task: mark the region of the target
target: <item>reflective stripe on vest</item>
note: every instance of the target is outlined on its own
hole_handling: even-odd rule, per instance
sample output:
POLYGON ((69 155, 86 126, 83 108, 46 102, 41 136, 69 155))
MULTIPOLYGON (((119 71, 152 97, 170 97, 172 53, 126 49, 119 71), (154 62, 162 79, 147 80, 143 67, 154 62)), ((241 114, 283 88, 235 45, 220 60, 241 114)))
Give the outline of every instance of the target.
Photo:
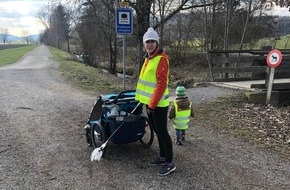
POLYGON ((188 128, 188 125, 190 121, 191 107, 191 102, 189 108, 185 110, 180 110, 179 112, 178 107, 178 106, 175 100, 174 102, 173 102, 175 109, 175 117, 173 123, 173 127, 176 129, 184 130, 188 128))
MULTIPOLYGON (((143 64, 138 81, 136 90, 135 99, 139 101, 144 104, 148 105, 155 90, 157 85, 156 72, 160 59, 164 56, 158 55, 149 61, 146 68, 145 69, 145 64, 143 64)), ((157 105, 157 107, 165 107, 169 105, 169 96, 168 81, 168 77, 167 79, 167 85, 164 93, 157 105)), ((168 59, 167 62, 168 64, 168 59)))

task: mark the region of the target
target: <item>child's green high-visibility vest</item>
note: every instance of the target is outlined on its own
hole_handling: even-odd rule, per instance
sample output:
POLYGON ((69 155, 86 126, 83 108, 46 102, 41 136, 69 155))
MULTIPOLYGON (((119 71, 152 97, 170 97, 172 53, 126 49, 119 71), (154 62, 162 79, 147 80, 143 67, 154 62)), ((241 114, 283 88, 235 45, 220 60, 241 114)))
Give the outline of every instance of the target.
POLYGON ((173 127, 176 129, 183 130, 187 129, 190 121, 191 108, 191 104, 192 104, 190 101, 190 105, 188 109, 184 110, 178 110, 178 106, 176 102, 176 101, 173 102, 175 109, 175 117, 173 123, 173 127))

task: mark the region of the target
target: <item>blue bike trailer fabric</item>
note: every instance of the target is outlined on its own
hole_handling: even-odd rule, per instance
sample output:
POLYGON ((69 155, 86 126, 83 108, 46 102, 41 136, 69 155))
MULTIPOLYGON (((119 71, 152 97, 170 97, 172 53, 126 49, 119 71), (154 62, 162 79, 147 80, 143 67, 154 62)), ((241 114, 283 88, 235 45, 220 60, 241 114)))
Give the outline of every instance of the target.
POLYGON ((128 98, 132 98, 135 99, 135 91, 127 91, 129 92, 124 92, 123 94, 123 92, 119 94, 113 93, 109 94, 105 94, 104 96, 106 100, 112 100, 118 97, 116 96, 119 96, 118 100, 119 99, 128 98))
MULTIPOLYGON (((125 121, 121 127, 116 131, 115 135, 111 137, 111 142, 115 144, 126 144, 130 143, 135 142, 143 138, 145 131, 145 118, 141 116, 136 116, 132 115, 129 119, 125 121)), ((111 117, 109 118, 109 122, 110 134, 111 134, 121 125, 123 120, 126 116, 117 116, 115 117, 111 117), (124 118, 122 119, 119 118, 124 118)))

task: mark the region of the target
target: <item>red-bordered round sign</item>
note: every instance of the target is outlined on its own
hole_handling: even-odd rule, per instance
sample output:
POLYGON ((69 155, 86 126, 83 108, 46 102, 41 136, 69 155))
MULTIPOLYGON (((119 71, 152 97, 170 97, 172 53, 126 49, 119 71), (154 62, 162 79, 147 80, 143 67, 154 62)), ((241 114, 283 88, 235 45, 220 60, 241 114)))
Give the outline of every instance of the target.
POLYGON ((282 54, 278 49, 274 49, 270 51, 267 56, 267 63, 269 67, 274 68, 279 66, 282 60, 282 54))

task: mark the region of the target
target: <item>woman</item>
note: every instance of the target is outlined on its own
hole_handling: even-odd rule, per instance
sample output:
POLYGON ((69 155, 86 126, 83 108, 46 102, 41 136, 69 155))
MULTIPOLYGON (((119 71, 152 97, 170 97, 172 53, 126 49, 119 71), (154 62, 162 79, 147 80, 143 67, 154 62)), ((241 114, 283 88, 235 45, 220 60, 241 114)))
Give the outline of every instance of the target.
POLYGON ((139 78, 137 85, 136 92, 136 100, 137 100, 146 105, 146 108, 150 124, 153 126, 153 129, 156 134, 158 139, 159 149, 159 156, 155 159, 149 162, 149 165, 156 165, 160 166, 159 175, 163 176, 167 175, 175 170, 176 168, 172 161, 173 158, 172 141, 167 129, 167 118, 169 103, 169 91, 168 87, 169 77, 169 62, 168 57, 163 50, 158 47, 159 43, 159 37, 157 33, 154 29, 150 27, 144 35, 143 38, 143 42, 146 53, 145 60, 140 73, 139 78))

